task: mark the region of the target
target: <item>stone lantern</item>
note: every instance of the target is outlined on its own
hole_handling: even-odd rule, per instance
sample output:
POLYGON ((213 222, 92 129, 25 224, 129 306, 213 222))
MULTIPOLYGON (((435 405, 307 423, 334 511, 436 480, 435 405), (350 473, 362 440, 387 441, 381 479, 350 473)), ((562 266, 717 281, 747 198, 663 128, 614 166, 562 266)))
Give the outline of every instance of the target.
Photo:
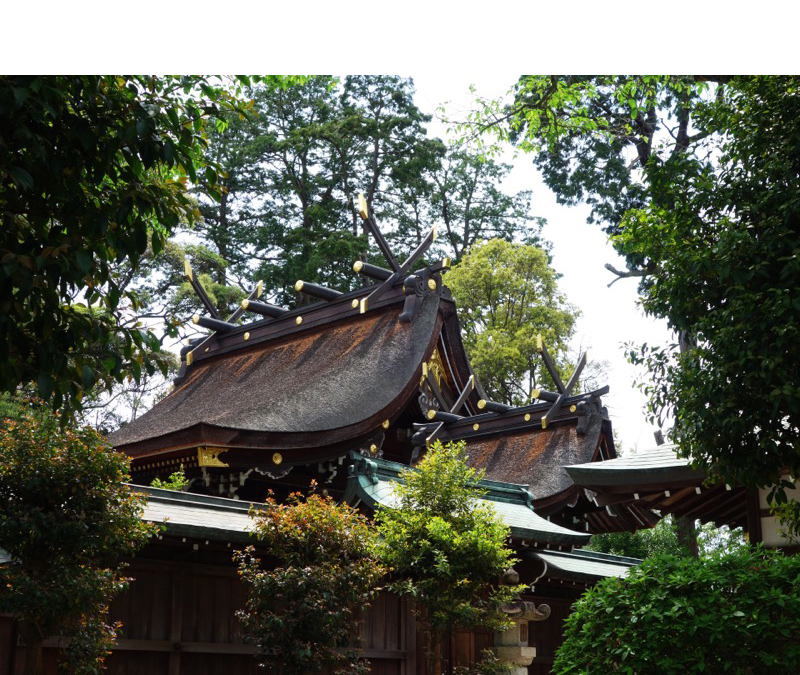
MULTIPOLYGON (((527 675, 527 668, 532 662, 536 655, 536 648, 529 645, 528 621, 543 621, 549 617, 551 611, 549 605, 543 604, 537 608, 533 602, 518 600, 502 608, 504 612, 512 622, 511 626, 504 631, 495 633, 494 651, 498 658, 508 661, 516 667, 512 675, 527 675)), ((519 584, 519 574, 512 568, 508 568, 503 577, 503 584, 514 585, 519 584)))

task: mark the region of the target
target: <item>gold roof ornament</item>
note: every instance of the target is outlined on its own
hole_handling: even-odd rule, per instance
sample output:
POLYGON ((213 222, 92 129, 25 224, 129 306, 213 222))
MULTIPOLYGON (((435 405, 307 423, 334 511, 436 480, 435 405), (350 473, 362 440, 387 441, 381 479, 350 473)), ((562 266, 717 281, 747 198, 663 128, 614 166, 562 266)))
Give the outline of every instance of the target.
POLYGON ((230 466, 219 459, 219 454, 227 450, 227 448, 217 447, 202 446, 198 447, 197 458, 198 466, 203 467, 227 467, 230 466))
POLYGON ((272 461, 275 465, 279 465, 283 463, 283 458, 281 454, 277 452, 275 452, 272 456, 272 461))

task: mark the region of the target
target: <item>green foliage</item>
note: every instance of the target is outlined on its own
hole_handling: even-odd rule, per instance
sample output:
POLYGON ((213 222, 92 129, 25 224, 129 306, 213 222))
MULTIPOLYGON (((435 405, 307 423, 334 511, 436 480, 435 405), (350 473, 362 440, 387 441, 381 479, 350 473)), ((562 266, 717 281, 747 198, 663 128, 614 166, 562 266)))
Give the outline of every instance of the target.
POLYGON ((508 662, 498 658, 491 649, 486 649, 481 652, 481 661, 471 668, 467 667, 457 667, 453 669, 453 675, 513 675, 516 671, 516 667, 508 662))
POLYGON ((374 535, 366 519, 351 507, 335 503, 331 498, 313 494, 306 498, 295 492, 286 504, 278 504, 271 498, 251 514, 255 517, 255 536, 270 555, 269 564, 263 567, 252 547, 235 554, 241 578, 248 587, 249 595, 246 608, 240 615, 251 638, 260 648, 259 660, 267 672, 285 675, 305 675, 329 667, 337 674, 366 672, 367 664, 357 658, 355 626, 358 612, 367 606, 373 590, 385 571, 374 559, 374 535))
MULTIPOLYGON (((188 231, 203 244, 189 256, 200 271, 204 260, 217 255, 218 263, 206 267, 209 294, 218 294, 225 284, 248 288, 261 278, 267 296, 289 307, 308 300, 291 290, 297 278, 343 290, 355 289, 362 281, 351 269, 355 259, 365 259, 385 265, 355 211, 356 194, 363 191, 396 255, 401 258, 418 245, 434 223, 439 224, 440 238, 428 254, 428 260, 448 256, 457 261, 478 238, 493 237, 538 242, 543 220, 529 217, 530 193, 508 195, 499 188, 511 168, 463 151, 448 150, 441 140, 428 138, 423 124, 431 119, 414 105, 412 80, 391 76, 351 76, 338 80, 323 76, 309 78, 302 86, 285 89, 254 87, 251 92, 255 106, 246 118, 229 114, 225 128, 209 131, 209 155, 224 168, 217 186, 208 184, 200 174, 195 191, 203 218, 188 231)), ((159 275, 143 270, 140 281, 148 290, 148 311, 175 323, 191 314, 198 305, 191 293, 183 295, 180 260, 167 249, 152 262, 159 275), (169 297, 166 310, 161 298, 169 297)))
POLYGON ((656 555, 667 554, 678 556, 690 556, 690 551, 679 539, 675 520, 669 516, 659 521, 653 528, 639 530, 635 533, 627 532, 611 533, 593 536, 588 545, 584 547, 588 550, 643 559, 656 555))
POLYGON ((388 194, 380 196, 388 203, 381 205, 382 223, 396 224, 397 229, 389 235, 390 241, 404 251, 409 251, 421 242, 435 222, 439 228, 439 238, 427 255, 430 260, 447 256, 457 263, 479 240, 496 238, 547 247, 540 235, 545 219, 530 217, 530 191, 525 191, 512 195, 506 193, 500 188, 511 170, 511 165, 499 164, 474 152, 463 149, 448 148, 445 154, 415 174, 415 179, 410 186, 393 186, 388 194))
POLYGON ((496 239, 476 245, 448 274, 446 281, 456 302, 464 335, 464 343, 472 365, 488 396, 493 399, 519 405, 527 402, 531 389, 537 387, 554 388, 537 352, 536 337, 540 333, 558 366, 567 371, 567 345, 573 334, 578 312, 558 290, 556 273, 550 266, 546 252, 536 246, 511 243, 496 239))
POLYGON ((119 559, 134 555, 152 533, 152 527, 141 521, 141 499, 123 484, 128 478, 128 458, 112 450, 91 427, 63 428, 56 416, 39 406, 29 405, 17 420, 5 419, 0 430, 0 547, 9 553, 12 561, 0 570, 3 591, 0 595, 0 611, 14 613, 22 623, 22 633, 30 653, 26 674, 40 673, 42 639, 63 633, 73 638, 66 653, 68 672, 98 673, 116 634, 116 627, 107 623, 107 609, 113 596, 126 585, 119 559))
POLYGON ((13 391, 22 384, 34 382, 39 395, 65 411, 80 408, 80 398, 100 380, 121 381, 131 373, 138 380, 142 370, 151 373, 162 364, 151 355, 159 350, 158 340, 139 323, 126 320, 126 308, 136 309, 139 303, 117 270, 124 261, 134 269, 150 243, 156 253, 162 248, 168 234, 182 221, 192 221, 199 214, 185 187, 186 180, 197 181, 199 172, 213 183, 219 179, 218 166, 203 159, 207 121, 238 105, 230 92, 202 77, 100 76, 19 77, 5 76, 0 77, 0 125, 4 129, 0 160, 0 390, 13 391))
POLYGON ((512 104, 486 101, 483 110, 473 115, 468 127, 493 130, 501 140, 511 140, 521 149, 532 154, 546 184, 555 192, 559 203, 570 205, 584 202, 593 206, 590 221, 604 224, 607 233, 619 233, 621 220, 629 209, 642 207, 653 199, 646 171, 651 164, 668 164, 684 155, 702 151, 707 133, 692 133, 691 117, 694 106, 708 98, 708 79, 678 76, 524 76, 516 83, 512 104))
POLYGON ((158 478, 154 478, 151 483, 151 487, 168 490, 179 491, 184 491, 188 486, 190 482, 186 477, 183 464, 178 471, 172 473, 165 481, 158 478))
POLYGON ((413 596, 431 637, 432 653, 438 653, 442 634, 456 629, 481 627, 499 629, 505 626, 505 617, 499 608, 514 599, 519 588, 500 585, 501 574, 515 562, 506 543, 509 531, 488 505, 477 500, 481 493, 476 484, 483 474, 465 465, 462 442, 443 445, 437 441, 414 470, 408 470, 401 476, 404 482, 396 485, 396 506, 379 510, 375 519, 381 537, 380 556, 392 573, 390 589, 413 596))
POLYGON ((796 673, 800 657, 800 558, 747 547, 727 555, 716 555, 702 559, 656 556, 632 569, 626 579, 610 578, 602 581, 588 591, 575 605, 566 623, 566 638, 558 653, 554 667, 555 673, 627 673, 631 675, 655 675, 663 673, 796 673))
POLYGON ((694 120, 700 130, 724 132, 716 164, 685 161, 676 167, 654 167, 653 184, 670 207, 653 206, 628 213, 615 246, 630 259, 639 259, 650 274, 641 282, 642 305, 649 314, 667 318, 672 329, 685 336, 681 349, 646 346, 629 352, 632 360, 648 367, 653 382, 647 387, 654 415, 672 412, 677 420, 671 437, 697 461, 729 482, 766 486, 777 484, 782 468, 800 474, 800 390, 795 373, 800 362, 800 328, 797 319, 800 303, 795 290, 800 286, 800 189, 795 178, 800 171, 800 100, 796 94, 800 78, 765 78, 738 79, 719 92, 716 102, 698 110, 694 120))
MULTIPOLYGON (((797 289, 800 285, 800 194, 797 177, 800 172, 800 102, 798 77, 531 76, 520 79, 512 106, 502 110, 494 103, 472 122, 497 128, 503 138, 514 139, 522 149, 538 153, 534 160, 563 203, 589 202, 632 269, 626 275, 641 277, 642 306, 649 315, 665 318, 680 338, 678 345, 630 347, 630 360, 647 367, 653 378, 646 386, 653 417, 675 416, 672 438, 683 453, 726 482, 765 486, 778 484, 782 469, 800 475, 800 399, 796 374, 800 356, 797 289)), ((778 491, 772 500, 780 504, 786 497, 778 491)))

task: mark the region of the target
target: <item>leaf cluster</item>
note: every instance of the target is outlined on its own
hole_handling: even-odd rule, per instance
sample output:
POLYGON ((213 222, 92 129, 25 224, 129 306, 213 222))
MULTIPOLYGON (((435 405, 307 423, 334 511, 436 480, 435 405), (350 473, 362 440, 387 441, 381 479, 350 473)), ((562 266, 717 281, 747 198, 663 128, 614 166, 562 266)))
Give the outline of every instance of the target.
POLYGON ((410 594, 415 600, 425 622, 434 631, 481 627, 498 629, 506 625, 500 608, 514 598, 519 589, 500 584, 501 574, 515 562, 506 543, 509 531, 489 506, 479 500, 482 491, 476 486, 482 475, 466 465, 463 455, 463 442, 443 445, 437 441, 428 451, 417 467, 404 473, 395 488, 396 502, 391 508, 381 508, 374 519, 381 537, 380 558, 392 573, 391 588, 398 592, 410 594))
POLYGON ((287 503, 279 504, 271 497, 253 513, 255 520, 254 534, 270 556, 266 564, 259 560, 252 547, 235 555, 239 565, 239 573, 249 590, 247 607, 240 615, 250 635, 260 648, 260 660, 266 671, 288 675, 317 672, 328 666, 335 673, 366 673, 367 666, 357 655, 357 635, 354 631, 359 611, 368 605, 372 593, 385 571, 374 559, 374 535, 366 519, 350 506, 335 503, 330 497, 312 494, 306 498, 295 492, 287 503))
POLYGON ((151 483, 151 487, 168 490, 177 491, 184 491, 188 486, 190 482, 185 473, 183 466, 182 464, 179 470, 170 474, 168 478, 164 480, 158 478, 154 478, 151 483))
POLYGON ((642 675, 670 672, 693 673, 795 673, 800 659, 800 559, 772 551, 744 547, 732 553, 699 559, 663 555, 651 558, 634 568, 626 579, 610 578, 599 582, 578 601, 566 623, 566 638, 558 653, 554 667, 555 673, 624 673, 642 675))
POLYGON ((467 255, 447 274, 447 284, 456 302, 464 335, 464 343, 472 365, 488 396, 492 399, 518 405, 526 403, 534 387, 554 389, 553 384, 537 353, 537 335, 542 335, 550 353, 565 372, 568 367, 566 352, 579 312, 557 288, 557 272, 550 266, 547 253, 538 246, 512 243, 499 238, 474 245, 467 255))
POLYGON ((112 450, 91 427, 62 428, 57 417, 39 405, 29 404, 26 410, 19 411, 16 419, 6 419, 0 429, 0 547, 9 553, 12 562, 0 569, 0 609, 18 615, 27 641, 32 634, 40 640, 51 635, 66 634, 75 637, 75 647, 66 654, 81 672, 98 672, 115 631, 105 618, 111 598, 126 585, 119 559, 134 555, 152 533, 152 527, 141 521, 141 499, 123 483, 128 479, 128 459, 112 450))
POLYGON ((55 408, 80 409, 80 399, 97 381, 109 377, 118 381, 143 369, 151 374, 161 364, 148 354, 160 348, 157 339, 136 322, 123 320, 125 307, 136 310, 139 301, 127 288, 117 269, 124 262, 134 268, 149 246, 157 253, 180 222, 194 220, 198 212, 184 184, 197 181, 200 173, 211 182, 219 180, 218 166, 204 160, 207 121, 238 105, 227 89, 202 77, 108 76, 4 77, 0 78, 0 126, 4 128, 0 156, 0 389, 13 392, 20 384, 34 382, 41 398, 51 399, 55 408), (95 345, 106 346, 100 355, 93 352, 95 345))
POLYGON ((642 305, 649 314, 667 318, 670 327, 683 337, 682 346, 631 348, 630 360, 648 367, 653 380, 646 386, 654 415, 674 414, 677 423, 671 435, 685 453, 726 481, 765 486, 778 484, 783 468, 800 474, 800 391, 795 375, 800 358, 800 336, 797 318, 800 305, 796 291, 800 284, 800 192, 796 178, 800 173, 800 102, 797 78, 741 78, 731 82, 713 103, 696 112, 697 127, 725 134, 715 164, 684 161, 679 169, 653 168, 654 187, 673 205, 668 209, 657 205, 629 213, 615 245, 627 257, 640 259, 652 273, 641 282, 642 305))

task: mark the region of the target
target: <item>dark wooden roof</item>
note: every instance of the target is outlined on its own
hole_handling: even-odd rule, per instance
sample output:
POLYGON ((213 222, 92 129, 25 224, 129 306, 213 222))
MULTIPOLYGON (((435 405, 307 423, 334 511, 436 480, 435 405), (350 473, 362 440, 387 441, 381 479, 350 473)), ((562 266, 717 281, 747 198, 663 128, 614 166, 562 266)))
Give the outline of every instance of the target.
POLYGON ((533 428, 527 431, 487 438, 468 439, 466 448, 470 465, 485 470, 487 479, 526 485, 537 501, 559 494, 573 487, 573 482, 564 467, 591 461, 598 447, 603 423, 601 417, 593 417, 585 434, 579 434, 574 421, 565 421, 545 429, 533 428))
POLYGON ((397 412, 414 394, 419 381, 421 365, 434 349, 441 325, 440 304, 448 305, 442 313, 452 313, 452 302, 433 295, 426 297, 413 323, 398 321, 403 295, 363 315, 356 308, 315 326, 313 313, 307 314, 310 326, 249 346, 240 339, 239 348, 223 351, 218 357, 201 360, 188 369, 177 388, 165 400, 111 436, 112 445, 135 456, 144 452, 205 443, 268 448, 314 447, 338 442, 363 434, 397 412))

